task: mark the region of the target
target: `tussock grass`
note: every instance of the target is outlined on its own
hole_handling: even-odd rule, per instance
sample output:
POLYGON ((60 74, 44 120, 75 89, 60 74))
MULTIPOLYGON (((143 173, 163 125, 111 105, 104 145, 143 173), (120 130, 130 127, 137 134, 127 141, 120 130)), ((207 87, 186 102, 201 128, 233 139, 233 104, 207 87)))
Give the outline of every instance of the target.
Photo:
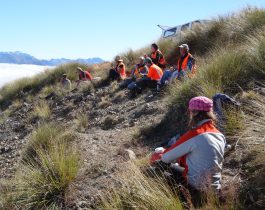
POLYGON ((108 130, 114 128, 117 123, 117 121, 113 116, 110 115, 106 116, 103 120, 102 124, 102 128, 105 130, 108 130))
POLYGON ((99 108, 104 109, 110 106, 111 106, 112 103, 109 101, 109 97, 101 97, 101 100, 98 105, 99 108))
POLYGON ((64 205, 63 202, 64 194, 67 189, 69 185, 74 179, 77 173, 78 169, 78 156, 69 149, 66 145, 61 143, 62 144, 57 144, 52 147, 47 151, 41 149, 37 150, 38 160, 37 165, 34 160, 32 163, 29 159, 27 162, 28 163, 21 166, 20 172, 17 176, 15 190, 16 190, 15 195, 14 201, 16 205, 26 208, 24 209, 38 208, 42 208, 47 206, 53 203, 60 205, 64 205))
POLYGON ((62 128, 57 126, 54 124, 44 124, 37 129, 32 135, 30 141, 22 155, 23 160, 17 173, 11 183, 9 189, 4 192, 5 199, 1 202, 3 206, 12 205, 19 209, 46 209, 50 208, 55 209, 64 208, 66 204, 64 197, 69 186, 73 181, 77 174, 79 167, 79 157, 75 150, 70 146, 69 141, 74 138, 62 128))
POLYGON ((38 151, 41 150, 48 150, 54 146, 54 143, 57 143, 68 144, 73 140, 74 136, 72 133, 67 131, 63 128, 54 123, 43 123, 45 124, 39 126, 36 130, 32 132, 31 136, 29 141, 22 152, 22 159, 25 161, 31 160, 38 159, 38 151))
POLYGON ((148 177, 142 173, 140 169, 130 162, 122 171, 122 173, 118 176, 119 188, 114 188, 107 193, 102 197, 102 203, 99 209, 106 210, 117 210, 134 209, 141 210, 146 209, 159 210, 163 209, 172 210, 179 210, 184 209, 182 205, 177 196, 176 192, 171 191, 169 186, 164 182, 166 181, 162 179, 158 179, 154 180, 148 177))
POLYGON ((77 127, 78 131, 82 131, 83 132, 87 129, 89 125, 89 121, 88 117, 85 113, 81 114, 82 113, 78 114, 76 119, 77 127))
POLYGON ((51 113, 52 115, 51 110, 48 103, 45 101, 43 100, 39 102, 35 107, 33 111, 33 115, 37 117, 38 117, 43 120, 47 120, 51 115, 51 113))

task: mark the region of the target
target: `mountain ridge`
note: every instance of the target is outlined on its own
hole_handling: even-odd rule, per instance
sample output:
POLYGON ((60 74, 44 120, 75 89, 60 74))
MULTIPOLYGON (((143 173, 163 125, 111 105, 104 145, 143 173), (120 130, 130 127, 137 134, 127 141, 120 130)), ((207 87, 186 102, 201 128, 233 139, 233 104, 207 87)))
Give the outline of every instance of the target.
POLYGON ((50 60, 43 59, 39 59, 29 54, 18 51, 15 51, 11 52, 0 52, 0 63, 20 64, 31 64, 45 66, 55 66, 66 63, 72 62, 76 62, 86 64, 98 64, 104 62, 104 60, 98 57, 89 58, 85 59, 80 58, 76 59, 58 58, 48 59, 50 60))

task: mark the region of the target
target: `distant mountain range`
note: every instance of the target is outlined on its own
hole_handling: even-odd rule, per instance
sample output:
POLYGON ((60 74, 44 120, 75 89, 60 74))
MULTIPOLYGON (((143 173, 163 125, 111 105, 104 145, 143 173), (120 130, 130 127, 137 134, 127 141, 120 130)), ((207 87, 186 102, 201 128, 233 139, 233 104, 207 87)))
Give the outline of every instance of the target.
POLYGON ((76 62, 88 64, 96 64, 104 62, 104 60, 98 57, 85 59, 69 59, 63 58, 46 60, 42 59, 38 59, 28 54, 21 52, 17 51, 15 52, 0 52, 0 63, 22 64, 30 64, 48 66, 55 66, 66 63, 72 62, 76 62))

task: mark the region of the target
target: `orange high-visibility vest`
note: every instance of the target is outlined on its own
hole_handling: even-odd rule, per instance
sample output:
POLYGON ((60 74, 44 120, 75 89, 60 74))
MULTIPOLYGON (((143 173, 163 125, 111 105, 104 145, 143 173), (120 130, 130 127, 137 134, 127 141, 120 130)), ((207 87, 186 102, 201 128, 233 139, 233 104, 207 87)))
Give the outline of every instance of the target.
POLYGON ((159 61, 157 62, 162 65, 166 65, 166 62, 164 56, 160 50, 158 50, 156 51, 151 54, 151 59, 153 59, 151 60, 156 59, 157 53, 160 53, 162 55, 159 61))
POLYGON ((148 76, 150 78, 152 79, 150 80, 154 80, 158 81, 161 80, 162 76, 163 76, 163 72, 161 68, 158 66, 154 64, 152 64, 149 69, 147 77, 148 76))
POLYGON ((181 58, 179 58, 178 63, 178 69, 179 71, 184 70, 186 71, 187 69, 188 61, 191 56, 192 56, 189 52, 188 54, 184 59, 182 62, 182 63, 181 67, 180 64, 181 58))

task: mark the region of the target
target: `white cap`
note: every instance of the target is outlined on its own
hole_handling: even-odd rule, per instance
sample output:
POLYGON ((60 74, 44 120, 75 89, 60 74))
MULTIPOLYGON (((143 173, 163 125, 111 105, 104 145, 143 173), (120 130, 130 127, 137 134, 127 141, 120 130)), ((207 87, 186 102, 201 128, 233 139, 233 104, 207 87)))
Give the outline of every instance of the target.
POLYGON ((155 153, 159 154, 164 152, 165 149, 163 147, 159 147, 155 149, 155 153))

